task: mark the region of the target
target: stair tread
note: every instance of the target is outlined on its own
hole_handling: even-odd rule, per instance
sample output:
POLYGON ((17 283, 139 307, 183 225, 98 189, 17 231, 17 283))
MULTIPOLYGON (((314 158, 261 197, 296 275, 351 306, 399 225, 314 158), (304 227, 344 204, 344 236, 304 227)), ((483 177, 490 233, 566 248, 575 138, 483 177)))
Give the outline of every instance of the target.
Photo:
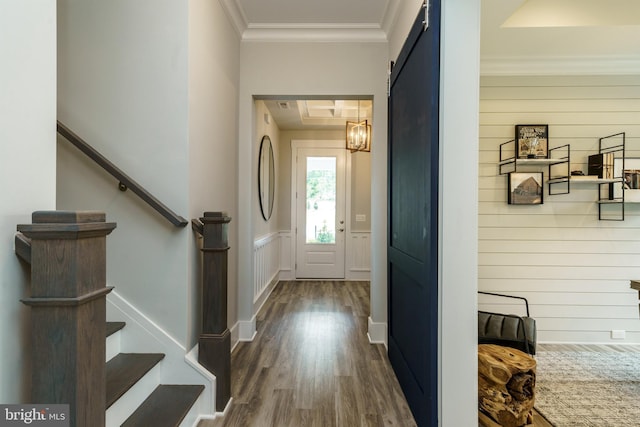
POLYGON ((121 329, 125 326, 125 322, 107 322, 106 325, 106 336, 108 337, 114 333, 121 329))
POLYGON ((108 408, 141 378, 159 362, 166 355, 159 353, 120 353, 107 362, 106 367, 106 407, 108 408))
POLYGON ((123 423, 121 427, 140 427, 144 426, 165 427, 175 427, 179 425, 189 411, 191 407, 204 389, 204 385, 159 385, 128 419, 123 423))

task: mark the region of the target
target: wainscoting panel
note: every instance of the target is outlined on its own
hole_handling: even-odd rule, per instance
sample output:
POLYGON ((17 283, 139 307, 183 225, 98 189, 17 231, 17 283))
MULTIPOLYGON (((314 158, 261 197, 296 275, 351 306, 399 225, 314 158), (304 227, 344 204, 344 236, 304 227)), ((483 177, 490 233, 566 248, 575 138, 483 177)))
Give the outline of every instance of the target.
MULTIPOLYGON (((371 235, 370 231, 355 231, 348 233, 346 241, 345 280, 367 281, 370 280, 371 263, 371 235)), ((295 280, 295 261, 293 233, 289 230, 279 231, 279 280, 295 280)), ((256 267, 256 275, 258 274, 257 265, 256 267)))
POLYGON ((370 275, 371 265, 370 261, 371 257, 371 232, 350 232, 348 237, 346 251, 347 255, 346 264, 348 280, 370 280, 370 275))
POLYGON ((291 230, 279 231, 280 245, 280 271, 279 280, 291 280, 295 279, 294 260, 292 249, 293 240, 291 230))
POLYGON ((271 233, 254 241, 254 302, 258 300, 269 286, 277 279, 280 268, 280 246, 278 233, 271 233))

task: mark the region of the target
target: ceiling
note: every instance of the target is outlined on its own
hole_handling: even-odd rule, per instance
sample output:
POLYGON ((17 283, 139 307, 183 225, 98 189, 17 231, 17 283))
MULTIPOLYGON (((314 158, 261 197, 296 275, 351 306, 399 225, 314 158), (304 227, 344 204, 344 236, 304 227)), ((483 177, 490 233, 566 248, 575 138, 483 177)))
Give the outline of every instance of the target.
POLYGON ((502 74, 511 69, 511 73, 523 74, 528 69, 534 74, 638 73, 640 62, 640 0, 482 0, 481 15, 481 73, 486 74, 502 74))
POLYGON ((277 99, 279 100, 264 100, 266 106, 275 122, 281 130, 310 129, 345 130, 346 121, 357 121, 368 120, 371 124, 372 116, 372 101, 368 99, 357 100, 353 99, 349 100, 320 99, 292 100, 277 99))
MULTIPOLYGON (((640 0, 481 0, 481 73, 487 74, 620 73, 638 73, 640 69, 640 0)), ((400 0, 221 0, 243 40, 308 40, 312 38, 322 40, 378 41, 385 40, 398 11, 400 0)), ((281 100, 289 103, 289 109, 279 108, 278 100, 266 100, 274 120, 283 128, 298 129, 310 126, 300 121, 301 113, 295 100, 281 100)), ((344 101, 326 101, 325 110, 340 111, 344 101)), ((339 118, 343 121, 339 126, 327 119, 322 125, 318 120, 312 126, 344 127, 344 117, 339 118)))
POLYGON ((243 11, 248 23, 252 25, 311 24, 345 24, 349 25, 358 24, 373 24, 380 25, 385 16, 390 0, 325 0, 321 1, 313 0, 236 0, 239 6, 243 11))
POLYGON ((402 0, 246 0, 220 0, 243 40, 310 40, 368 40, 385 41, 387 31, 393 23, 399 5, 402 0))

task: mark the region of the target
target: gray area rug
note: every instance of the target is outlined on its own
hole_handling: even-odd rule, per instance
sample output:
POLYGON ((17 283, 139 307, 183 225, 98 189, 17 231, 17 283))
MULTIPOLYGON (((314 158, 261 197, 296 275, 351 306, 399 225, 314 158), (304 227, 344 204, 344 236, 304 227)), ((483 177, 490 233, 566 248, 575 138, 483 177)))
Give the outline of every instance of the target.
POLYGON ((574 427, 590 426, 597 427, 613 427, 640 426, 640 353, 621 352, 569 351, 539 351, 535 357, 537 361, 536 399, 535 408, 557 427, 569 426, 574 427))

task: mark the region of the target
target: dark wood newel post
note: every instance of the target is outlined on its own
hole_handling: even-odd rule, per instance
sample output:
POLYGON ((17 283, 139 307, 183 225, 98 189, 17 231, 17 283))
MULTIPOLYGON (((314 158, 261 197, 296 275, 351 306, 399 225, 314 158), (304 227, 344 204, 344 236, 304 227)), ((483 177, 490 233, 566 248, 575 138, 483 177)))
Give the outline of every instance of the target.
POLYGON ((231 396, 230 365, 230 334, 227 324, 227 279, 228 239, 228 225, 231 220, 224 212, 206 212, 200 220, 203 224, 202 231, 203 238, 202 297, 202 330, 199 340, 199 347, 198 362, 216 376, 216 411, 223 411, 231 396))
POLYGON ((41 211, 32 213, 32 224, 18 225, 17 229, 31 239, 31 296, 21 301, 31 307, 32 403, 45 404, 69 404, 71 427, 93 426, 103 427, 105 423, 106 390, 105 379, 105 356, 106 296, 111 290, 106 284, 106 237, 117 225, 105 222, 105 214, 100 212, 41 211))

